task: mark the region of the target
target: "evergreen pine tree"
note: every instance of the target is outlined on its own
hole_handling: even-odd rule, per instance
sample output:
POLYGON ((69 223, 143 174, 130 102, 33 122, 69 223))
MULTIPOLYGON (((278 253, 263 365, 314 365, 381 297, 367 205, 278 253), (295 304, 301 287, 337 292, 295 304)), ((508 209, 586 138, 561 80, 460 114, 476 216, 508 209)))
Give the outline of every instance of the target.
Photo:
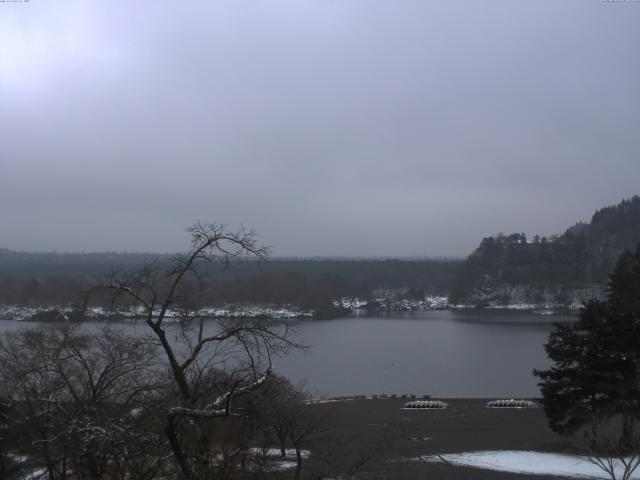
POLYGON ((622 438, 631 438, 635 424, 640 417, 640 245, 636 253, 625 252, 619 259, 616 267, 610 277, 607 300, 592 300, 585 305, 575 323, 556 323, 545 346, 548 356, 555 363, 549 370, 537 371, 533 373, 539 377, 544 406, 551 428, 558 433, 567 435, 574 433, 584 426, 590 426, 595 435, 597 423, 601 420, 617 418, 622 419, 622 438))

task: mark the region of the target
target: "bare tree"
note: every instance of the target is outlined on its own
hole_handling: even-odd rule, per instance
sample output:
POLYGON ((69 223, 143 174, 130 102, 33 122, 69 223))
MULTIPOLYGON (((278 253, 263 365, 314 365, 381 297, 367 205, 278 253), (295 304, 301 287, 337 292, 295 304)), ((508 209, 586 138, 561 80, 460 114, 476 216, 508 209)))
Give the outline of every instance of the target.
POLYGON ((316 439, 327 430, 331 416, 327 410, 321 411, 307 401, 310 397, 304 390, 304 384, 294 386, 288 379, 274 374, 269 382, 254 399, 260 420, 259 424, 265 433, 266 441, 277 440, 281 458, 287 456, 287 445, 295 452, 296 459, 295 478, 300 478, 305 457, 304 449, 310 447, 311 441, 316 439))
POLYGON ((633 474, 640 465, 640 439, 636 436, 630 437, 609 431, 606 427, 598 429, 598 434, 594 435, 587 431, 581 444, 582 449, 588 461, 597 466, 613 480, 630 480, 633 474))
POLYGON ((285 457, 287 445, 290 440, 290 434, 295 425, 298 407, 304 403, 305 398, 300 388, 296 388, 289 380, 278 375, 273 375, 268 383, 258 394, 255 398, 255 408, 260 418, 260 426, 263 430, 267 441, 275 440, 278 445, 281 457, 285 457))
POLYGON ((307 446, 312 437, 322 433, 327 427, 328 419, 328 415, 317 410, 316 405, 310 405, 300 402, 296 402, 293 406, 291 413, 289 436, 296 453, 296 466, 294 479, 298 480, 301 476, 303 464, 303 457, 302 453, 303 447, 307 446))
MULTIPOLYGON (((113 305, 122 298, 144 313, 144 322, 159 344, 169 368, 171 384, 175 394, 166 405, 164 431, 182 478, 189 479, 220 477, 222 466, 219 460, 222 448, 214 444, 216 420, 225 417, 244 417, 248 413, 237 407, 236 400, 262 387, 272 374, 272 357, 299 346, 292 341, 290 328, 285 321, 267 319, 232 319, 216 322, 212 331, 198 309, 197 294, 193 288, 202 278, 202 266, 207 263, 221 262, 225 265, 240 257, 252 257, 262 261, 268 253, 268 249, 257 244, 254 230, 229 231, 222 225, 210 223, 197 223, 186 229, 191 235, 191 247, 188 253, 175 257, 168 267, 155 263, 133 272, 115 272, 107 281, 100 284, 96 290, 107 290, 113 293, 113 305)), ((226 478, 231 478, 227 464, 224 468, 226 478)))
POLYGON ((10 422, 9 421, 9 402, 3 398, 4 396, 0 396, 0 478, 6 478, 9 476, 11 460, 9 456, 7 436, 10 422))
POLYGON ((9 429, 14 432, 12 448, 18 453, 28 456, 46 469, 50 480, 66 478, 71 469, 78 478, 101 478, 108 472, 115 478, 114 471, 120 468, 129 469, 122 463, 131 458, 138 458, 153 442, 153 438, 140 428, 130 412, 144 403, 155 389, 153 368, 155 346, 148 343, 145 339, 130 337, 105 325, 97 334, 84 333, 79 325, 57 324, 48 326, 8 333, 0 343, 0 382, 6 390, 9 429))

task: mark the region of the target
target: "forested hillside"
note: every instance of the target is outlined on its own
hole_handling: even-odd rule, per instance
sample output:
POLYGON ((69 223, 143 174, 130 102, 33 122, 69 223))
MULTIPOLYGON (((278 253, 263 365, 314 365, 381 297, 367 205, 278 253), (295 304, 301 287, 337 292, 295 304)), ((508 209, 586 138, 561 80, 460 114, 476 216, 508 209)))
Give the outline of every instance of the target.
POLYGON ((467 259, 456 278, 452 292, 454 301, 480 303, 487 301, 507 302, 515 300, 509 292, 519 290, 524 298, 518 299, 531 302, 553 300, 544 296, 556 296, 559 303, 566 303, 571 295, 571 291, 582 290, 586 292, 594 291, 604 285, 618 257, 625 249, 634 250, 640 241, 640 197, 635 196, 619 203, 596 211, 589 223, 579 223, 571 227, 563 234, 554 238, 538 237, 528 239, 521 233, 484 238, 479 246, 467 259))

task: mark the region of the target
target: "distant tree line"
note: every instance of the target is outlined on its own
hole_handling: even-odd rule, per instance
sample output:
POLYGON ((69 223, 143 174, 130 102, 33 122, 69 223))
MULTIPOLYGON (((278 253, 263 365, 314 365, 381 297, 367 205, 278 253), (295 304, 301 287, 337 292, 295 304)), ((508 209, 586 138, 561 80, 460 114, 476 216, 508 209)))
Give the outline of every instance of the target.
MULTIPOLYGON (((329 307, 334 298, 345 296, 366 296, 378 288, 404 289, 412 287, 426 293, 446 294, 461 263, 460 260, 364 260, 293 259, 273 259, 256 267, 255 261, 243 260, 234 262, 228 266, 214 264, 203 266, 200 279, 192 279, 181 288, 194 288, 202 283, 198 299, 202 304, 215 305, 230 303, 293 304, 301 307, 316 308, 329 307)), ((81 292, 96 279, 115 271, 138 268, 152 261, 162 264, 171 262, 173 257, 168 255, 106 253, 102 254, 37 254, 0 250, 0 304, 49 305, 73 304, 82 300, 81 292)))

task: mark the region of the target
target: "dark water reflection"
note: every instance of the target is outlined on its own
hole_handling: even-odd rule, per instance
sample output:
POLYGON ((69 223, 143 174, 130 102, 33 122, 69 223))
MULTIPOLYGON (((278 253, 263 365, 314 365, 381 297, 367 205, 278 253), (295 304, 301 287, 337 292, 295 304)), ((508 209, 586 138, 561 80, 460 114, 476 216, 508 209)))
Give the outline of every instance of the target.
POLYGON ((307 386, 321 393, 340 394, 375 393, 413 393, 444 397, 456 397, 537 396, 539 391, 532 373, 532 368, 542 368, 549 365, 543 348, 553 321, 568 321, 568 317, 536 316, 529 313, 496 311, 429 311, 371 317, 350 318, 316 322, 304 322, 301 332, 303 339, 313 347, 309 354, 295 353, 280 361, 279 370, 292 379, 307 378, 307 386))
MULTIPOLYGON (((522 312, 490 311, 427 311, 332 319, 299 322, 299 339, 311 347, 308 353, 297 352, 276 360, 276 370, 294 381, 306 380, 307 388, 321 394, 340 395, 370 393, 405 393, 428 394, 439 397, 531 397, 539 394, 532 368, 543 368, 549 365, 543 348, 553 321, 569 321, 570 317, 538 316, 522 312)), ((0 332, 19 328, 20 322, 0 321, 0 332)), ((143 325, 119 324, 121 328, 137 333, 146 331, 143 325)), ((212 321, 209 327, 212 331, 216 323, 212 321)))

